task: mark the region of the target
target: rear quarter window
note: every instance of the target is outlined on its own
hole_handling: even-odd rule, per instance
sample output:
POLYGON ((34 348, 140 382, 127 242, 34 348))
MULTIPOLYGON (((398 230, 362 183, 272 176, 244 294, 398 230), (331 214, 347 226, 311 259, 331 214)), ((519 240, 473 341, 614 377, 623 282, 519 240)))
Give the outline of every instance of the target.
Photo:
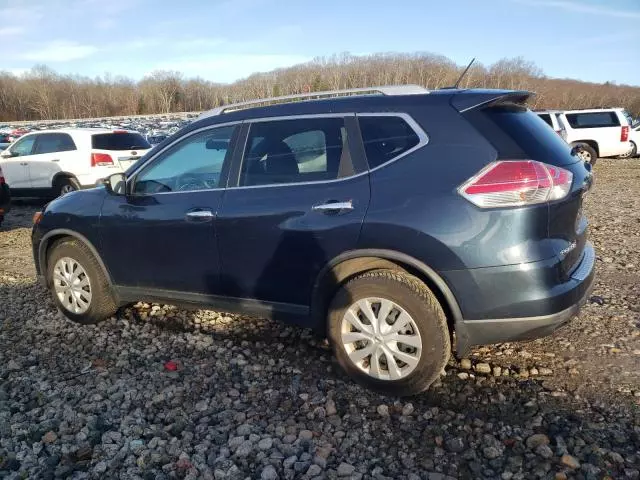
POLYGON ((125 133, 114 133, 94 134, 92 137, 92 149, 119 151, 125 150, 144 149, 148 149, 152 147, 143 136, 138 133, 129 132, 125 133))
POLYGON ((615 112, 610 111, 608 112, 573 113, 570 113, 565 115, 570 126, 575 129, 586 128, 596 128, 620 126, 620 122, 615 112))
POLYGON ((417 134, 404 118, 397 116, 384 116, 359 116, 358 119, 369 168, 373 169, 409 151, 420 143, 420 139, 417 134))

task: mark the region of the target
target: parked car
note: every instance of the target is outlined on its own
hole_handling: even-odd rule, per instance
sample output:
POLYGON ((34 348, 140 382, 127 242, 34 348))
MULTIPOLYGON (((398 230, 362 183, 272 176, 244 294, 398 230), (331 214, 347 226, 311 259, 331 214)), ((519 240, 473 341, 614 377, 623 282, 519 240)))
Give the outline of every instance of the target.
POLYGON ((640 154, 638 147, 640 144, 640 121, 638 123, 632 126, 629 131, 629 139, 630 147, 628 151, 619 157, 626 158, 631 158, 639 156, 640 154))
POLYGON ((0 227, 4 220, 5 215, 10 211, 11 199, 11 193, 9 188, 5 180, 3 172, 0 166, 0 227))
POLYGON ((629 125, 624 109, 620 108, 607 109, 573 110, 562 112, 558 117, 564 131, 564 139, 573 147, 577 147, 579 157, 593 165, 599 157, 615 157, 623 155, 631 148, 629 141, 629 125))
POLYGON ((95 129, 60 129, 34 132, 24 135, 0 153, 0 164, 3 168, 7 182, 10 186, 14 196, 45 197, 54 197, 75 190, 94 187, 99 180, 113 173, 125 170, 145 154, 151 147, 139 133, 123 130, 95 129))
POLYGON ((0 134, 0 151, 4 150, 5 149, 10 145, 13 140, 10 136, 9 134, 0 134))
POLYGON ((558 110, 548 110, 546 111, 539 111, 535 113, 557 133, 557 134, 563 138, 567 135, 559 117, 562 112, 558 110))
POLYGON ((110 175, 102 188, 70 193, 51 202, 35 219, 32 238, 36 269, 62 312, 70 319, 88 325, 113 315, 119 306, 140 300, 207 306, 290 321, 327 333, 342 369, 364 385, 395 395, 412 395, 429 387, 447 363, 454 331, 457 355, 464 355, 472 345, 530 339, 548 334, 567 322, 587 299, 594 281, 594 248, 587 240, 587 221, 581 203, 592 182, 591 169, 545 123, 523 105, 530 93, 499 90, 441 90, 429 92, 415 85, 303 94, 288 103, 289 97, 270 100, 225 106, 206 113, 125 173, 110 175))
POLYGON ((166 139, 170 135, 166 134, 157 133, 153 133, 146 136, 147 141, 153 146, 159 144, 166 139))

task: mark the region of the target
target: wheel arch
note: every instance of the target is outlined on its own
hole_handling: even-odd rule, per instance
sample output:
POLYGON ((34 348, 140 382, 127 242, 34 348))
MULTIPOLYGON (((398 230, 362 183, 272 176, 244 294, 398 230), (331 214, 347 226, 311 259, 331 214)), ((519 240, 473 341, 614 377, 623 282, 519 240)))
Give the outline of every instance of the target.
POLYGON ((445 312, 451 334, 455 331, 462 333, 462 313, 453 293, 441 276, 426 264, 406 254, 392 250, 380 249, 361 249, 347 252, 338 256, 328 263, 317 276, 313 288, 310 312, 313 324, 318 329, 326 329, 327 307, 331 299, 341 284, 353 277, 371 270, 384 268, 404 271, 415 276, 424 282, 436 296, 445 312))
POLYGON ((51 247, 58 241, 64 238, 70 237, 80 241, 88 248, 96 259, 102 270, 111 288, 113 285, 112 279, 108 270, 97 250, 90 240, 83 235, 75 231, 67 229, 54 229, 45 234, 40 241, 38 248, 38 261, 40 273, 45 279, 48 285, 48 279, 46 278, 48 254, 51 247))
POLYGON ((58 172, 53 176, 52 181, 51 187, 54 188, 59 180, 65 178, 73 179, 77 181, 79 181, 78 180, 75 174, 69 172, 63 171, 59 171, 61 172, 58 172))
POLYGON ((595 151, 599 157, 600 153, 598 142, 594 140, 577 140, 570 143, 572 144, 570 145, 574 146, 581 143, 586 144, 592 147, 595 151))

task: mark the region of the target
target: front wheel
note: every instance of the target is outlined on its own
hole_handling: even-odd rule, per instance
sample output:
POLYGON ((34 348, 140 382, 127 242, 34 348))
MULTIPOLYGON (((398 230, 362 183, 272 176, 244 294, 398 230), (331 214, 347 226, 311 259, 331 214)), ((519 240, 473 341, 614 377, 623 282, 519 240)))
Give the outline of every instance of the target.
POLYGON ((328 332, 338 363, 355 380, 367 387, 385 394, 402 396, 413 395, 425 390, 438 378, 449 358, 451 347, 446 317, 436 297, 419 279, 406 273, 389 270, 375 270, 355 277, 340 288, 329 307, 328 332))
POLYGON ((117 306, 113 298, 109 284, 98 262, 89 249, 80 241, 73 239, 68 239, 59 242, 53 246, 47 262, 47 282, 59 310, 69 319, 82 324, 93 324, 105 319, 114 314, 117 310, 117 306))

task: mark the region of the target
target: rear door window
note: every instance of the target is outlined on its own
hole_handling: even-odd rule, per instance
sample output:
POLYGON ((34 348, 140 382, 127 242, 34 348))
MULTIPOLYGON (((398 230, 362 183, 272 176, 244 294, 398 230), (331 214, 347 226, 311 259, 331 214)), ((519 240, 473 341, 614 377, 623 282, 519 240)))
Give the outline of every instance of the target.
POLYGON ((114 133, 94 134, 92 137, 92 148, 100 150, 117 151, 141 149, 148 149, 152 147, 143 136, 134 132, 124 132, 122 133, 116 132, 114 133))
POLYGON ((399 116, 367 116, 358 116, 358 119, 368 163, 371 170, 404 154, 419 144, 420 138, 413 128, 409 125, 405 119, 399 116))
POLYGON ((70 135, 62 133, 47 133, 45 134, 38 135, 38 140, 36 144, 34 154, 42 154, 59 152, 72 151, 77 149, 70 135))
POLYGON ((616 113, 612 111, 606 112, 571 113, 565 115, 570 126, 575 129, 586 128, 594 128, 613 127, 620 126, 620 122, 616 113))
POLYGON ((347 138, 347 131, 343 117, 317 117, 257 122, 252 123, 243 160, 240 181, 241 186, 251 186, 331 180, 352 174, 353 170, 347 138))

